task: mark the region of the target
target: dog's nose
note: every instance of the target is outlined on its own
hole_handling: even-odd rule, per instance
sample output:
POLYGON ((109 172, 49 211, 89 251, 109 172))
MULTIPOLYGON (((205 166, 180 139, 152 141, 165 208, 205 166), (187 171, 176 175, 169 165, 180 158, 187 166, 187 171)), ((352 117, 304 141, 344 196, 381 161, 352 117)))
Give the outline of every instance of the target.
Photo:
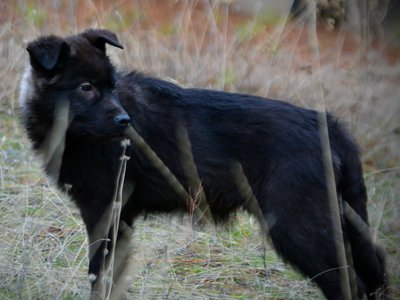
POLYGON ((125 114, 119 114, 114 118, 115 124, 121 127, 125 127, 130 124, 131 119, 130 119, 129 115, 125 114))

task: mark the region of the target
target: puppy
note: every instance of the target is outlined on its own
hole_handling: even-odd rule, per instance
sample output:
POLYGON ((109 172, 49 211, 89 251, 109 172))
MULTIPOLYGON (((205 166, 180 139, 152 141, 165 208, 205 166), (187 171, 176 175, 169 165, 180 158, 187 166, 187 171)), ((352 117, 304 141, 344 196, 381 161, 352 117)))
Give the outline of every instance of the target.
POLYGON ((43 156, 45 170, 57 183, 62 190, 66 188, 79 209, 89 236, 89 271, 93 289, 92 296, 102 295, 101 282, 110 257, 120 261, 114 265, 114 282, 118 280, 127 254, 121 250, 129 239, 134 221, 140 214, 192 210, 196 191, 202 190, 198 205, 201 217, 217 222, 226 220, 235 210, 243 209, 255 214, 279 255, 316 283, 328 299, 343 299, 345 295, 342 270, 348 267, 355 297, 373 299, 385 299, 386 274, 382 252, 373 244, 368 228, 367 197, 357 145, 343 125, 332 115, 298 107, 285 102, 247 95, 200 89, 185 89, 168 82, 136 72, 122 73, 116 71, 106 54, 106 44, 123 49, 114 32, 91 29, 76 35, 66 37, 50 36, 40 37, 27 46, 31 65, 23 76, 21 86, 22 122, 35 150, 43 156), (118 222, 109 223, 117 188, 123 187, 118 222), (340 249, 335 241, 339 238, 349 245, 352 265, 342 265, 340 249), (335 212, 330 204, 329 186, 339 200, 336 206, 343 206, 339 224, 335 224, 335 212), (139 136, 124 151, 121 147, 120 142, 129 130, 139 136), (130 156, 122 182, 117 180, 120 176, 121 155, 130 156), (323 141, 321 132, 326 127, 328 131, 329 146, 323 141), (332 184, 328 185, 329 177, 329 165, 333 170, 332 184), (328 126, 319 126, 325 117, 328 126), (324 153, 331 154, 328 161, 324 157, 324 153), (341 224, 344 235, 336 226, 341 224))

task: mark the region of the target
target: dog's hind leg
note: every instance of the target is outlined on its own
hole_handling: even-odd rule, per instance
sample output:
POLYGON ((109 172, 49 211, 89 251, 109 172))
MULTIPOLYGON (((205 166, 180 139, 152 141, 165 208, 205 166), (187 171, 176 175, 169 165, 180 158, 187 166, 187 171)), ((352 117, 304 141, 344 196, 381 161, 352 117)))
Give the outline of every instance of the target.
POLYGON ((339 187, 342 198, 345 227, 348 240, 350 244, 354 267, 358 277, 364 282, 365 289, 368 299, 389 299, 387 288, 387 276, 385 268, 385 251, 374 243, 370 230, 368 222, 367 202, 368 198, 367 192, 363 177, 362 164, 360 160, 358 151, 356 151, 357 147, 352 140, 348 138, 346 143, 342 142, 341 145, 343 147, 341 157, 341 175, 339 187))
MULTIPOLYGON (((344 299, 344 293, 342 289, 343 281, 340 270, 349 266, 339 264, 333 231, 333 227, 326 189, 317 178, 302 176, 304 169, 296 169, 290 164, 281 164, 274 171, 274 177, 269 177, 261 190, 255 192, 260 207, 268 226, 269 234, 275 249, 281 257, 307 276, 318 285, 327 299, 344 299)), ((356 284, 362 294, 364 288, 362 282, 358 279, 356 284)))
POLYGON ((368 299, 386 299, 389 297, 387 289, 387 277, 385 269, 385 251, 377 246, 374 242, 371 235, 368 223, 367 202, 367 191, 363 179, 361 165, 359 159, 348 155, 344 158, 342 185, 343 209, 344 212, 346 232, 350 243, 354 266, 358 276, 364 283, 368 299))
POLYGON ((344 213, 346 224, 347 233, 349 237, 354 264, 357 274, 361 279, 365 286, 368 299, 388 299, 387 290, 387 280, 385 270, 385 251, 373 242, 367 223, 359 216, 347 202, 344 202, 344 213))

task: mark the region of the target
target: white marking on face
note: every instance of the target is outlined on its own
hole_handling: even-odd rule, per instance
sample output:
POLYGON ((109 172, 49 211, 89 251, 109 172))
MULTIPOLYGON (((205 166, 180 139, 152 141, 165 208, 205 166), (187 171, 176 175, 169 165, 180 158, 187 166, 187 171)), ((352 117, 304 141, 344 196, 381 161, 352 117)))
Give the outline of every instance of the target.
POLYGON ((35 92, 35 88, 33 83, 32 70, 31 66, 28 66, 25 70, 21 80, 20 86, 20 90, 19 103, 21 108, 25 108, 26 106, 27 101, 34 96, 35 92))

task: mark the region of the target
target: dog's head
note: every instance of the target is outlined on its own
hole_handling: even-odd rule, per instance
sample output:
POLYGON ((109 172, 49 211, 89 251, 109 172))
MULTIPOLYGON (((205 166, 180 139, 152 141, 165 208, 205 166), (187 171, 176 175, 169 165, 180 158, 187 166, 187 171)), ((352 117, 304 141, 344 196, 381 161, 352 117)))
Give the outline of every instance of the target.
POLYGON ((22 105, 25 125, 32 139, 42 139, 54 122, 54 116, 58 102, 67 101, 69 109, 70 123, 68 129, 68 134, 87 138, 92 140, 112 138, 122 136, 125 129, 130 122, 130 117, 120 104, 115 89, 116 74, 112 65, 106 54, 106 44, 123 49, 115 34, 107 30, 91 29, 80 34, 63 38, 56 36, 44 36, 28 44, 27 48, 30 59, 30 67, 26 70, 21 83, 20 101, 22 105))

